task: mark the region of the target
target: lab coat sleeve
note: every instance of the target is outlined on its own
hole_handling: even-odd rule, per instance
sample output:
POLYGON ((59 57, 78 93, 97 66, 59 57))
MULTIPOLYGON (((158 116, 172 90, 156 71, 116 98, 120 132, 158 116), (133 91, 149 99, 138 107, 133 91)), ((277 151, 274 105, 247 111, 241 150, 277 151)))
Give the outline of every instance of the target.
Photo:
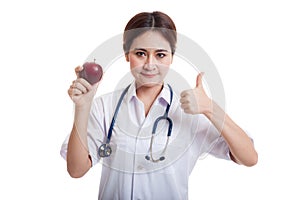
POLYGON ((230 160, 229 148, 226 142, 219 132, 215 127, 206 117, 202 116, 200 116, 198 121, 197 132, 196 142, 198 147, 198 158, 203 158, 207 156, 209 154, 222 159, 230 160))
POLYGON ((60 151, 60 155, 66 160, 67 154, 68 142, 70 135, 70 133, 65 139, 61 147, 60 151))
POLYGON ((214 142, 212 144, 211 148, 208 153, 214 156, 215 157, 227 160, 231 160, 230 156, 230 152, 228 144, 226 142, 222 136, 221 136, 217 138, 216 138, 214 142))
POLYGON ((105 121, 104 106, 103 99, 101 98, 97 98, 91 109, 90 117, 89 118, 87 130, 88 136, 88 142, 89 154, 91 157, 93 166, 98 163, 100 159, 98 155, 98 148, 103 144, 104 140, 106 137, 106 130, 105 121))
MULTIPOLYGON (((208 152, 210 154, 218 158, 224 159, 227 160, 231 160, 230 151, 229 147, 227 143, 224 138, 220 135, 219 137, 215 138, 215 139, 212 143, 211 147, 208 152)), ((218 130, 213 126, 212 125, 210 134, 215 135, 217 134, 218 130)), ((246 132, 246 133, 250 138, 252 141, 253 143, 253 140, 247 131, 246 132)))

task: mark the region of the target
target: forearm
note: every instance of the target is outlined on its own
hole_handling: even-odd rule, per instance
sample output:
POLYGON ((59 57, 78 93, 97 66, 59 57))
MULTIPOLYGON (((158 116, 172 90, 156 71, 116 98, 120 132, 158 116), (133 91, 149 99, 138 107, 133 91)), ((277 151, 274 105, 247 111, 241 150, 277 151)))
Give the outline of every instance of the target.
POLYGON ((67 159, 67 166, 69 174, 73 177, 80 177, 82 176, 90 169, 91 165, 91 161, 89 157, 89 154, 87 142, 87 126, 89 114, 90 107, 91 106, 87 105, 86 106, 78 108, 76 106, 75 111, 74 122, 70 137, 68 144, 67 159))
POLYGON ((233 157, 233 160, 238 163, 247 166, 254 166, 257 162, 257 153, 254 147, 253 143, 246 133, 223 111, 223 109, 213 102, 213 106, 204 113, 206 116, 214 125, 220 132, 223 137, 229 146, 230 152, 233 157))

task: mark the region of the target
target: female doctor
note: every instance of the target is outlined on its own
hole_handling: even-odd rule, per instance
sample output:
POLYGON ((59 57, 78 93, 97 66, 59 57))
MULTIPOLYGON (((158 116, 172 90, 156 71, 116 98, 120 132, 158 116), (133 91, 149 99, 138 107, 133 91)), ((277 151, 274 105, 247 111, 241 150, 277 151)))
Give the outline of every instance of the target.
POLYGON ((136 15, 128 22, 123 35, 123 45, 126 61, 129 62, 134 81, 124 89, 94 98, 97 88, 101 89, 101 84, 90 85, 86 80, 79 78, 78 73, 84 68, 80 66, 75 69, 77 78, 69 88, 68 93, 75 105, 74 124, 68 139, 62 147, 61 153, 67 162, 67 169, 71 177, 77 178, 82 176, 95 164, 102 160, 102 172, 99 190, 99 199, 188 199, 188 178, 197 160, 200 156, 208 153, 216 157, 233 161, 246 166, 256 165, 258 157, 251 139, 214 101, 207 96, 202 84, 203 73, 198 74, 195 78, 195 88, 183 91, 177 96, 171 85, 163 82, 172 61, 176 46, 177 37, 175 25, 169 16, 161 12, 144 12, 136 15))

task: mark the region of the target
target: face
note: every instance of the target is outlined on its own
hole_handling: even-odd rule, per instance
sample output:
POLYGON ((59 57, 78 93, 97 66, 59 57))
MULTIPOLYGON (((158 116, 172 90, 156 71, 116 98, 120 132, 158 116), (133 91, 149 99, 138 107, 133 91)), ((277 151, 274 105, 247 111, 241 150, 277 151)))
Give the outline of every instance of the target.
POLYGON ((129 52, 126 56, 126 60, 130 62, 130 68, 132 73, 135 78, 137 86, 138 87, 144 86, 149 87, 159 84, 162 84, 165 77, 167 73, 173 57, 171 52, 171 48, 169 42, 158 32, 152 31, 148 31, 134 39, 129 52))

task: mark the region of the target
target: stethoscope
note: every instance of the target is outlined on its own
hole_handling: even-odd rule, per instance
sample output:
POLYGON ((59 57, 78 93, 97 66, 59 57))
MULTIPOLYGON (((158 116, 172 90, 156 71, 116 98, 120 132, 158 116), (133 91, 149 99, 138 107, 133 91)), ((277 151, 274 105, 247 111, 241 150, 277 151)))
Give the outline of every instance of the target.
MULTIPOLYGON (((173 124, 172 120, 168 117, 168 115, 173 98, 173 91, 170 85, 168 83, 168 86, 170 90, 170 104, 167 105, 164 115, 161 116, 156 119, 153 125, 152 130, 152 134, 151 138, 149 151, 150 155, 145 155, 145 159, 153 162, 157 162, 165 160, 165 156, 164 155, 166 151, 169 141, 169 137, 171 136, 173 124), (153 156, 153 144, 154 138, 158 124, 161 120, 167 120, 168 122, 168 127, 167 140, 164 148, 162 152, 160 157, 156 159, 153 156)), ((110 142, 112 135, 113 128, 122 102, 130 86, 130 85, 125 88, 120 97, 116 108, 109 128, 108 135, 106 139, 106 142, 99 147, 98 151, 98 155, 101 157, 108 157, 112 154, 112 149, 110 145, 110 142)))

